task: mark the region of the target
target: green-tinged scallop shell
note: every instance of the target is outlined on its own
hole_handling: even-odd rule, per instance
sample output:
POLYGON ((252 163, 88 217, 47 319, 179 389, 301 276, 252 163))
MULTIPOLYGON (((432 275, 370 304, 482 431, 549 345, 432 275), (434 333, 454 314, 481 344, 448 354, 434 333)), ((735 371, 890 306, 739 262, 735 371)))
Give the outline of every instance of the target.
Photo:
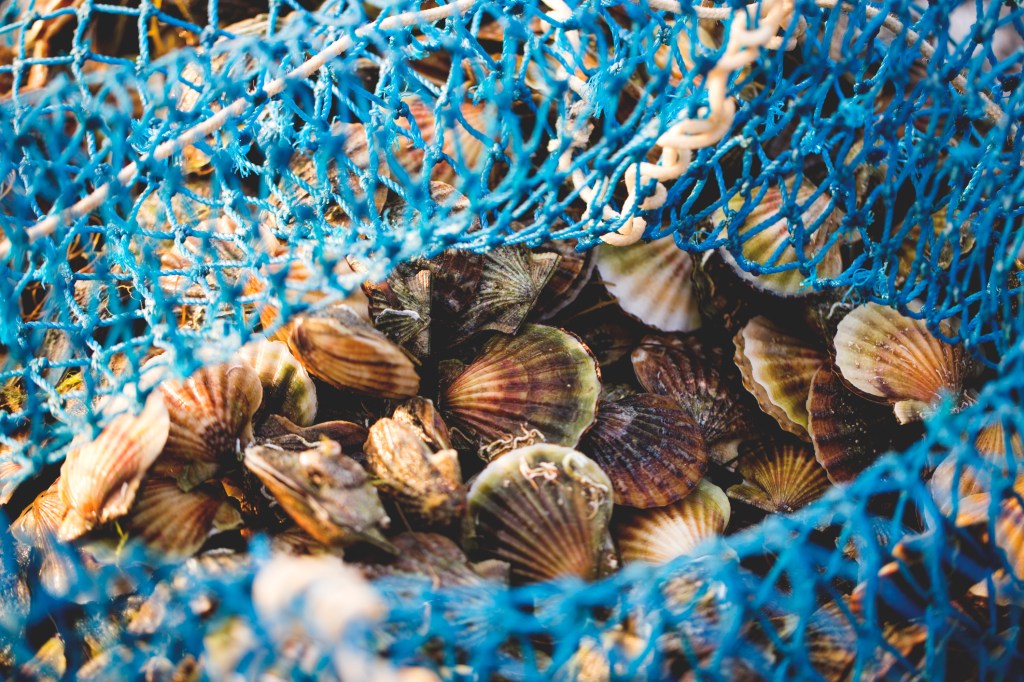
POLYGON ((419 377, 413 363, 402 349, 378 331, 364 322, 346 306, 335 306, 318 312, 301 316, 294 321, 289 338, 289 346, 310 373, 338 389, 381 398, 400 399, 415 396, 419 389, 419 377))
POLYGON ((537 301, 540 294, 556 270, 560 256, 554 253, 535 253, 525 246, 519 245, 499 247, 484 255, 482 274, 476 294, 466 309, 462 312, 459 324, 459 334, 465 339, 482 331, 492 330, 508 334, 517 333, 537 301))
POLYGON ((415 397, 399 405, 395 410, 392 416, 394 420, 409 424, 417 428, 428 445, 434 450, 447 450, 453 448, 450 435, 447 427, 431 400, 420 397, 415 397))
POLYGON ((212 479, 222 467, 237 462, 241 450, 253 439, 252 419, 262 401, 263 390, 259 375, 247 364, 233 362, 201 368, 185 381, 169 380, 159 385, 170 419, 170 427, 165 449, 156 466, 160 474, 173 476, 185 491, 206 480, 212 479))
POLYGON ((920 419, 946 394, 959 398, 963 385, 967 359, 961 347, 943 342, 931 334, 923 321, 911 319, 892 309, 875 303, 868 303, 853 310, 839 323, 835 343, 836 355, 835 362, 844 379, 857 389, 869 395, 883 398, 894 404, 894 411, 901 424, 920 419))
POLYGON ((745 402, 746 396, 738 381, 726 373, 720 358, 714 351, 705 351, 693 338, 666 336, 647 336, 632 353, 632 364, 639 382, 648 392, 669 397, 692 416, 699 426, 712 460, 728 466, 735 460, 737 445, 743 440, 757 437, 759 431, 745 402))
POLYGON ((482 458, 488 460, 516 447, 537 442, 548 442, 556 445, 575 446, 594 420, 601 386, 597 362, 586 347, 573 335, 551 327, 530 324, 525 326, 518 336, 497 335, 485 344, 479 356, 442 390, 439 405, 453 432, 478 449, 482 458))
POLYGON ((300 441, 306 444, 315 443, 325 439, 337 442, 344 453, 352 453, 360 451, 367 435, 367 429, 362 425, 352 422, 339 420, 323 422, 306 427, 301 427, 293 423, 286 418, 278 415, 271 415, 260 427, 257 431, 258 438, 275 444, 286 449, 292 449, 292 445, 300 441))
POLYGON ((843 264, 838 244, 828 244, 841 216, 837 208, 830 207, 833 201, 827 192, 821 192, 806 178, 794 192, 795 178, 767 187, 754 187, 750 199, 738 194, 729 199, 728 210, 720 209, 711 217, 720 238, 736 238, 735 246, 721 249, 722 256, 733 265, 739 276, 758 287, 778 296, 797 296, 813 293, 813 288, 803 285, 808 276, 799 269, 800 262, 814 260, 813 275, 819 278, 833 278, 841 272, 843 264), (742 254, 743 258, 765 267, 784 267, 781 271, 768 274, 750 274, 740 266, 733 254, 742 254), (783 213, 783 207, 792 201, 799 205, 804 234, 799 238, 795 227, 783 213), (747 210, 744 218, 737 220, 735 213, 747 210), (798 242, 803 255, 802 259, 797 255, 798 242))
POLYGON ((247 448, 244 455, 245 466, 254 473, 294 521, 316 539, 324 544, 345 546, 358 542, 368 542, 388 551, 394 550, 381 531, 391 523, 366 473, 354 460, 342 454, 338 444, 330 441, 320 441, 316 446, 300 452, 287 450, 271 445, 260 445, 247 448))
POLYGON ((665 507, 631 511, 615 524, 614 535, 623 560, 628 563, 639 561, 660 564, 691 553, 703 540, 723 534, 731 516, 731 506, 725 493, 718 487, 704 479, 689 496, 665 507))
POLYGON ((63 541, 73 540, 98 525, 110 521, 126 514, 134 501, 141 480, 169 441, 169 411, 158 393, 153 393, 139 415, 123 414, 114 418, 92 442, 71 448, 61 468, 60 491, 69 508, 61 526, 60 537, 63 541))
POLYGON ((597 578, 613 504, 611 482, 598 465, 584 455, 572 449, 548 444, 540 444, 512 451, 490 463, 476 479, 469 490, 464 545, 471 556, 509 562, 513 582, 534 582, 569 576, 590 579, 597 578))
POLYGON ((650 327, 667 332, 691 332, 701 327, 701 318, 691 280, 693 260, 690 254, 680 249, 671 236, 650 242, 643 242, 623 247, 597 246, 597 266, 601 280, 624 311, 650 327))
POLYGON ((891 410, 884 406, 864 399, 850 391, 842 382, 832 363, 828 361, 814 375, 807 400, 808 428, 815 456, 833 483, 849 482, 894 444, 894 434, 899 427, 891 410))
POLYGON ((196 554, 213 530, 228 530, 242 525, 242 519, 238 511, 230 505, 219 486, 199 487, 184 493, 174 479, 151 475, 142 483, 136 503, 128 517, 125 525, 130 535, 140 538, 152 550, 162 557, 173 558, 183 558, 196 554))
POLYGON ((49 488, 38 495, 34 500, 11 525, 11 532, 19 542, 35 548, 40 554, 39 576, 41 584, 50 594, 60 597, 67 595, 77 579, 74 554, 70 545, 59 542, 58 536, 69 508, 60 491, 60 477, 49 488))
POLYGON ((377 283, 364 283, 362 288, 368 299, 370 317, 375 327, 393 341, 406 348, 416 357, 425 358, 431 353, 431 334, 432 275, 430 269, 422 268, 418 263, 399 265, 385 281, 377 283))
POLYGON ((317 397, 315 385, 303 366, 291 353, 286 344, 279 341, 259 340, 246 345, 239 351, 239 358, 257 372, 263 388, 263 396, 258 415, 263 418, 269 414, 281 415, 300 426, 310 426, 314 421, 317 411, 317 397))
POLYGON ((817 461, 810 446, 794 441, 780 441, 766 440, 743 443, 739 449, 739 456, 736 471, 745 478, 744 483, 731 486, 727 491, 729 497, 740 500, 770 513, 790 513, 818 499, 830 486, 826 472, 817 461))
POLYGON ((697 422, 671 398, 647 394, 639 394, 618 400, 599 403, 597 418, 580 443, 579 449, 600 465, 612 481, 615 503, 644 508, 664 506, 687 496, 703 478, 707 467, 708 454, 697 422))
POLYGON ((818 344, 788 332, 778 324, 763 316, 758 316, 749 321, 734 337, 736 364, 740 371, 743 385, 755 398, 763 411, 773 417, 783 429, 805 440, 809 440, 807 402, 813 376, 827 359, 827 353, 818 344))
POLYGON ((378 488, 384 495, 393 498, 408 518, 432 526, 444 526, 457 519, 466 504, 457 452, 451 449, 434 452, 427 444, 425 435, 413 425, 393 419, 385 418, 375 423, 370 429, 364 449, 367 468, 374 477, 378 488))

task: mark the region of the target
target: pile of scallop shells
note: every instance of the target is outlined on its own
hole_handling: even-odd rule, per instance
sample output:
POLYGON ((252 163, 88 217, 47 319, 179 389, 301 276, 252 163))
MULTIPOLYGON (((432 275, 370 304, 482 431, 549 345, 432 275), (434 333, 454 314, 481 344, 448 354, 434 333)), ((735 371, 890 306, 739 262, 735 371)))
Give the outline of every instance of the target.
MULTIPOLYGON (((5 506, 19 551, 20 581, 59 597, 70 592, 79 564, 110 563, 127 543, 142 543, 157 558, 226 569, 245 562, 250 539, 265 535, 274 554, 339 558, 371 580, 402 575, 424 576, 440 587, 530 583, 562 578, 599 579, 632 562, 662 563, 701 550, 703 541, 747 527, 770 514, 793 513, 856 476, 884 452, 914 441, 928 412, 968 405, 984 376, 961 347, 940 340, 921 322, 887 307, 812 293, 787 273, 752 276, 737 270, 723 251, 692 258, 669 238, 622 248, 605 246, 582 253, 565 243, 499 247, 485 254, 452 251, 401 266, 386 281, 364 285, 362 295, 300 315, 274 336, 249 343, 229 362, 205 366, 184 380, 163 380, 138 413, 118 416, 93 440, 77 440, 35 500, 5 487, 5 506)), ((856 651, 856 635, 833 605, 821 608, 810 660, 827 679, 844 679, 856 651)), ((960 525, 986 527, 987 481, 948 464, 937 469, 932 484, 937 503, 947 512, 960 494, 960 525)), ((607 677, 603 648, 642 649, 643 634, 620 625, 613 641, 582 648, 566 673, 583 680, 607 677)), ((159 595, 177 588, 172 577, 147 599, 129 602, 117 625, 145 637, 165 626, 159 595)), ((905 613, 884 636, 903 655, 924 655, 923 625, 905 613)), ((1019 507, 1008 503, 998 536, 1019 570, 1019 507)), ((38 667, 64 670, 63 638, 58 633, 40 643, 38 667)), ((993 426, 976 443, 987 459, 1005 458, 1007 437, 993 426)), ((913 558, 913 545, 902 542, 880 578, 899 574, 913 558)), ((686 600, 696 589, 685 581, 674 586, 674 599, 686 600)), ((191 659, 170 665, 176 671, 204 664, 191 659)), ((851 584, 846 603, 855 609, 859 588, 851 584)), ((216 607, 206 600, 194 615, 216 607)))

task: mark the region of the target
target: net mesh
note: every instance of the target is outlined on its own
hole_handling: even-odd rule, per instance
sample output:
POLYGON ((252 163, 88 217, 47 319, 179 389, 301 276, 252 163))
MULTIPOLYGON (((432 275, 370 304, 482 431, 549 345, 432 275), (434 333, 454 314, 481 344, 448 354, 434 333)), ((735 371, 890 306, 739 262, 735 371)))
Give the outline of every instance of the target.
MULTIPOLYGON (((866 676, 1009 678, 1020 669, 1020 584, 1010 558, 991 541, 1014 474, 980 457, 973 443, 983 427, 1001 423, 1009 452, 1022 427, 1019 254, 1024 243, 1022 150, 1024 9, 1013 3, 799 1, 773 41, 714 85, 733 30, 757 30, 764 6, 733 4, 720 20, 683 3, 462 2, 429 16, 413 3, 328 3, 315 10, 271 0, 263 19, 233 24, 253 11, 224 3, 31 2, 7 9, 0 52, 0 177, 4 178, 0 226, 7 238, 0 285, 3 401, 0 426, 6 492, 62 458, 72 436, 97 430, 110 417, 101 398, 153 383, 137 369, 152 346, 165 350, 177 374, 230 355, 258 330, 271 330, 307 307, 342 299, 365 279, 380 280, 398 263, 453 247, 483 251, 498 245, 574 238, 587 249, 608 233, 646 227, 647 238, 672 235, 680 248, 696 253, 723 249, 751 273, 797 271, 806 286, 898 307, 950 341, 963 342, 992 368, 992 378, 967 410, 948 404, 927 422, 923 438, 795 515, 773 518, 665 567, 633 566, 595 585, 569 581, 519 588, 440 589, 408 578, 380 584, 387 614, 345 634, 351 651, 381 652, 396 665, 427 665, 455 679, 613 677, 826 678, 835 670, 866 676), (994 492, 990 528, 969 534, 939 509, 918 474, 952 454, 962 467, 988 471, 994 492), (723 100, 733 103, 719 141, 694 148, 685 172, 662 183, 636 170, 670 145, 664 135, 682 120, 711 122, 723 100), (738 226, 772 187, 784 187, 779 214, 791 220, 794 249, 749 251, 758 230, 721 229, 713 215, 724 210, 738 226), (900 521, 879 521, 878 506, 924 522, 896 576, 881 572, 908 531, 900 521), (984 579, 999 599, 974 601, 965 588, 984 579), (293 72, 328 45, 332 56, 301 73, 293 72), (841 595, 861 584, 858 603, 841 595)), ((86 662, 101 678, 202 654, 228 639, 225 668, 314 677, 338 663, 326 649, 272 658, 263 645, 285 635, 252 600, 252 580, 266 553, 233 567, 151 568, 124 555, 117 566, 80 568, 59 599, 24 581, 21 552, 5 532, 2 639, 13 666, 33 659, 24 634, 47 620, 64 636, 70 667, 86 662), (157 634, 108 627, 128 583, 143 593, 173 573, 157 634), (204 598, 217 604, 213 616, 195 605, 204 598)), ((366 679, 368 668, 346 668, 349 679, 366 679)))

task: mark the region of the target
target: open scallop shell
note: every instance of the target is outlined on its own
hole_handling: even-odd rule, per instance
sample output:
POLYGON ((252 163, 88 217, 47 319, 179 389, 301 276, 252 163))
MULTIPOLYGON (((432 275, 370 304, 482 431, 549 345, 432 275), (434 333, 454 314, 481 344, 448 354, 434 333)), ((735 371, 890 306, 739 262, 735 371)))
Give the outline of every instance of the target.
POLYGON ((809 432, 815 456, 834 484, 851 481, 893 444, 893 435, 898 426, 891 409, 864 399, 847 389, 839 377, 831 362, 821 367, 814 375, 807 402, 809 432))
POLYGON ((447 427, 431 400, 420 397, 415 397, 403 403, 396 408, 392 416, 396 421, 403 422, 417 428, 428 445, 434 450, 445 450, 453 448, 450 435, 447 427))
POLYGON ((838 244, 828 244, 840 218, 839 210, 831 207, 832 199, 827 192, 821 192, 806 178, 794 192, 795 179, 791 178, 781 183, 764 188, 754 187, 750 201, 757 204, 748 208, 746 198, 739 193, 728 201, 729 214, 723 209, 717 210, 711 219, 721 239, 736 233, 739 243, 734 247, 720 250, 723 256, 732 265, 739 276, 759 288, 779 296, 797 296, 813 293, 813 288, 803 286, 807 275, 800 271, 795 230, 781 210, 790 198, 802 208, 801 218, 805 232, 800 242, 805 261, 815 260, 814 273, 817 278, 836 277, 844 267, 838 244), (741 253, 745 259, 765 267, 786 267, 781 271, 765 274, 752 274, 743 269, 736 260, 733 253, 741 253), (740 222, 731 214, 749 210, 740 222))
POLYGON ((490 463, 476 479, 469 490, 464 545, 471 555, 509 562, 514 583, 540 581, 569 576, 591 579, 598 577, 602 555, 613 505, 611 482, 598 465, 581 453, 571 449, 554 445, 541 444, 515 450, 490 463))
POLYGON ((402 349, 378 331, 364 322, 346 306, 336 306, 311 314, 301 316, 294 321, 289 338, 289 347, 312 375, 339 389, 381 398, 400 399, 415 396, 419 389, 419 377, 412 362, 402 349))
POLYGON ((251 442, 253 434, 252 419, 262 401, 263 390, 259 375, 247 364, 233 362, 201 368, 185 381, 169 380, 159 385, 170 419, 170 427, 165 449, 156 467, 161 474, 173 476, 185 491, 213 477, 221 467, 237 461, 241 449, 251 442))
POLYGON ((758 316, 749 321, 734 337, 736 365, 739 369, 744 387, 754 396, 763 411, 773 417, 783 429, 805 440, 809 440, 807 402, 813 376, 827 359, 826 351, 815 343, 788 332, 775 322, 763 316, 758 316))
POLYGON ((701 318, 691 280, 693 260, 690 254, 679 248, 671 236, 646 243, 642 242, 625 247, 597 246, 597 265, 602 282, 624 311, 650 327, 667 332, 691 332, 701 327, 701 318))
POLYGON ((60 491, 62 479, 58 478, 49 488, 38 495, 34 500, 11 525, 11 532, 19 542, 37 549, 41 558, 39 570, 40 581, 45 589, 52 595, 61 596, 67 595, 77 576, 75 562, 70 545, 59 542, 59 533, 69 509, 68 505, 60 491))
POLYGON ((139 491, 136 503, 126 521, 126 526, 130 534, 141 539, 161 557, 180 559, 193 555, 200 549, 213 529, 227 530, 241 526, 242 519, 238 511, 227 502, 222 490, 197 488, 187 492, 182 491, 174 479, 156 476, 146 478, 139 491))
POLYGON ((692 338, 669 336, 647 336, 632 354, 633 368, 640 383, 648 392, 669 397, 692 416, 699 426, 712 460, 728 467, 736 458, 736 446, 740 441, 756 437, 757 429, 743 400, 743 389, 727 375, 723 375, 720 360, 714 352, 707 352, 692 338))
POLYGON ((259 439, 272 442, 288 449, 284 443, 316 443, 323 439, 334 441, 340 445, 343 452, 351 453, 360 451, 367 435, 367 429, 360 424, 340 420, 323 422, 307 427, 301 427, 278 415, 271 415, 257 431, 259 439))
POLYGON ((369 315, 375 327, 396 343, 406 348, 416 357, 425 358, 431 353, 431 334, 432 275, 430 270, 415 264, 400 265, 383 283, 364 283, 362 288, 368 298, 369 315))
POLYGON ((744 483, 731 486, 727 491, 729 497, 742 501, 770 513, 789 513, 803 507, 817 499, 829 488, 830 484, 825 471, 817 461, 810 446, 794 441, 779 441, 769 440, 743 443, 739 449, 739 458, 736 471, 745 478, 744 483))
POLYGON ((69 508, 61 527, 60 538, 65 541, 75 539, 94 527, 124 515, 131 506, 142 478, 160 454, 169 438, 169 412, 159 394, 153 393, 139 415, 123 414, 114 418, 93 441, 70 450, 61 468, 60 491, 69 508))
POLYGON ((432 452, 421 431, 408 423, 384 417, 370 428, 364 449, 367 467, 376 480, 378 489, 385 495, 394 498, 403 512, 413 520, 429 525, 445 526, 456 519, 464 508, 465 498, 457 452, 453 449, 432 452))
POLYGON ((263 388, 262 402, 258 414, 264 417, 269 414, 281 415, 300 426, 308 426, 313 423, 317 410, 317 400, 316 387, 303 366, 291 353, 286 344, 279 341, 259 340, 246 345, 239 352, 239 358, 255 370, 259 377, 263 388))
POLYGON ((720 488, 704 479, 689 496, 665 507, 632 511, 625 515, 615 526, 615 536, 623 562, 642 561, 659 564, 690 553, 704 540, 722 534, 730 521, 731 507, 728 497, 720 488))
POLYGON ((835 339, 836 363, 844 379, 857 389, 869 395, 883 398, 894 404, 894 412, 901 423, 919 420, 946 394, 960 397, 966 370, 966 358, 962 347, 945 343, 931 334, 923 321, 911 319, 890 308, 874 303, 869 303, 853 309, 839 324, 835 339))
POLYGON ((664 506, 689 495, 701 480, 706 472, 708 456, 699 427, 693 418, 670 398, 648 394, 639 394, 615 401, 599 403, 597 418, 578 448, 601 466, 612 482, 615 502, 622 505, 644 508, 664 506))
POLYGON ((574 336, 555 328, 531 324, 525 326, 517 337, 498 335, 485 344, 479 356, 442 390, 440 408, 453 430, 478 449, 484 459, 490 459, 519 445, 542 441, 558 445, 575 446, 594 420, 601 386, 598 365, 586 347, 574 336))

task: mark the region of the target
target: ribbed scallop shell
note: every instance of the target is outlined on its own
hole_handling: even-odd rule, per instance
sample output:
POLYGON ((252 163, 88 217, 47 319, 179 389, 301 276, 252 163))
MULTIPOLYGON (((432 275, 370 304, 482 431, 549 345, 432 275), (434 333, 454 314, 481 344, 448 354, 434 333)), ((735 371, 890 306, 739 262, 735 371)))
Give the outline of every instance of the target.
POLYGON ((555 328, 532 324, 525 326, 517 337, 498 335, 485 344, 480 355, 442 391, 439 407, 451 426, 478 449, 485 460, 522 444, 543 441, 557 445, 574 446, 595 418, 601 385, 598 365, 586 347, 574 336, 555 328))
POLYGON ((834 484, 851 481, 893 444, 893 435, 898 426, 891 409, 864 399, 850 391, 842 382, 832 364, 828 362, 820 368, 813 378, 807 402, 809 433, 816 458, 834 484))
POLYGON ((698 425, 693 418, 670 398, 648 394, 639 394, 616 401, 599 403, 597 418, 580 443, 579 449, 601 466, 612 482, 615 504, 644 508, 664 506, 689 495, 703 478, 707 468, 708 454, 698 425))
POLYGON ((897 418, 903 423, 920 419, 946 392, 958 397, 963 387, 966 359, 962 348, 943 342, 932 335, 922 321, 909 318, 890 308, 874 303, 869 303, 852 310, 839 324, 835 340, 836 364, 846 381, 866 394, 883 398, 893 403, 897 418))
POLYGON ((283 416, 299 426, 310 426, 314 421, 317 411, 317 397, 315 385, 303 366, 291 353, 286 344, 279 341, 259 340, 244 346, 239 353, 239 358, 254 369, 259 376, 263 388, 262 401, 259 411, 262 415, 275 414, 283 416))
POLYGON ((402 349, 366 323, 345 306, 336 306, 313 314, 301 316, 294 321, 289 339, 289 347, 311 374, 337 388, 365 395, 391 399, 400 399, 415 396, 419 389, 419 377, 412 362, 402 349))
POLYGON ((509 334, 517 333, 538 300, 541 292, 554 274, 560 259, 557 253, 536 253, 521 244, 496 248, 484 255, 482 275, 475 296, 461 315, 459 334, 466 338, 483 331, 491 330, 509 334))
MULTIPOLYGON (((724 257, 734 268, 739 276, 759 288, 780 296, 795 296, 813 293, 813 289, 803 284, 807 276, 798 269, 799 260, 795 242, 795 228, 781 213, 785 198, 791 198, 803 208, 801 216, 804 230, 809 231, 826 213, 832 200, 826 191, 807 204, 818 189, 805 178, 793 197, 794 179, 788 179, 780 185, 753 188, 751 200, 757 202, 739 225, 733 225, 734 217, 727 215, 724 209, 717 210, 712 218, 715 227, 720 229, 718 236, 723 239, 733 233, 739 235, 735 253, 741 253, 745 259, 766 267, 792 266, 788 269, 768 274, 752 274, 744 270, 735 259, 732 248, 720 250, 724 257)), ((813 233, 804 232, 804 260, 819 258, 814 268, 814 275, 819 278, 835 277, 842 271, 843 263, 838 244, 833 244, 822 254, 839 220, 839 211, 835 207, 813 233)), ((745 208, 746 198, 739 194, 728 200, 729 212, 736 212, 745 208)))
POLYGON ((376 480, 378 489, 385 495, 394 498, 403 511, 413 520, 429 525, 447 525, 457 518, 464 508, 465 498, 457 452, 452 450, 431 451, 421 431, 408 423, 384 417, 371 427, 364 449, 367 468, 376 480))
POLYGON ((763 316, 758 316, 749 321, 734 337, 735 359, 744 386, 756 399, 762 410, 774 418, 783 429, 805 440, 809 440, 807 402, 813 376, 827 359, 825 349, 808 340, 789 333, 773 321, 763 316))
POLYGON ((139 415, 123 414, 114 418, 93 441, 70 450, 61 468, 61 493, 69 508, 61 527, 60 538, 66 541, 77 538, 95 526, 123 516, 131 506, 142 478, 160 454, 169 438, 169 412, 158 393, 153 393, 139 415))
POLYGON ((40 556, 40 580, 44 588, 51 594, 57 596, 66 595, 77 577, 74 557, 71 546, 58 541, 60 530, 69 508, 60 491, 61 481, 59 477, 49 488, 38 495, 34 500, 11 525, 11 532, 19 542, 37 549, 40 556))
POLYGON ((976 456, 981 462, 966 455, 954 451, 939 463, 928 482, 929 491, 943 513, 950 514, 954 505, 954 496, 959 500, 981 493, 990 493, 994 473, 1004 478, 1010 476, 1010 462, 1014 461, 1017 474, 1015 485, 1024 484, 1024 477, 1019 468, 1024 450, 1019 434, 1013 433, 1010 439, 1013 457, 1007 458, 1007 432, 1002 421, 995 421, 979 429, 975 442, 976 456), (954 492, 954 480, 957 484, 954 492))
POLYGON ((473 569, 468 559, 459 546, 446 536, 434 533, 406 532, 394 537, 393 542, 399 553, 392 562, 368 564, 359 566, 366 578, 377 578, 396 575, 411 575, 419 578, 428 577, 435 587, 455 587, 459 586, 486 587, 486 579, 473 569))
POLYGON ((642 242, 623 247, 597 246, 597 265, 602 282, 624 311, 650 327, 667 332, 691 332, 701 327, 701 318, 691 280, 693 261, 692 256, 677 246, 672 236, 649 242, 642 242))
POLYGON ((443 450, 452 449, 451 437, 447 427, 431 400, 420 397, 415 397, 399 405, 395 410, 392 416, 395 420, 409 424, 417 428, 425 439, 427 444, 434 450, 443 450))
POLYGON ((709 481, 703 480, 689 496, 665 507, 632 511, 623 517, 615 526, 615 537, 624 563, 641 561, 660 564, 690 553, 705 539, 723 534, 731 516, 731 506, 725 493, 709 481))
POLYGON ((157 467, 162 474, 175 477, 182 489, 186 491, 215 475, 220 468, 237 460, 240 452, 253 438, 252 419, 262 400, 263 390, 259 375, 249 366, 239 361, 201 368, 185 381, 169 380, 160 385, 170 419, 170 429, 165 449, 157 467))
POLYGON ((424 358, 431 353, 431 328, 432 276, 430 270, 413 264, 398 267, 383 283, 364 283, 363 290, 367 296, 369 315, 375 327, 396 343, 405 347, 418 358, 424 358))
POLYGON ((141 539, 160 556, 170 558, 184 558, 195 554, 202 546, 213 529, 226 530, 240 526, 242 522, 241 516, 220 491, 194 489, 188 492, 183 492, 174 479, 151 475, 142 485, 135 505, 125 523, 130 534, 141 539))
MULTIPOLYGON (((439 124, 435 116, 433 105, 414 95, 409 95, 403 100, 408 107, 424 145, 431 146, 440 135, 444 137, 442 151, 456 162, 454 167, 445 160, 438 161, 431 169, 431 180, 455 184, 463 176, 456 169, 465 169, 471 173, 480 167, 482 153, 502 136, 496 127, 498 119, 493 105, 486 103, 479 104, 468 101, 457 102, 458 112, 465 122, 452 118, 453 126, 445 121, 439 124), (490 145, 484 142, 481 137, 494 139, 490 145)), ((400 151, 398 157, 409 172, 419 174, 422 170, 425 150, 406 138, 399 138, 400 151)), ((399 124, 411 130, 411 123, 401 120, 399 124)), ((446 110, 451 106, 446 103, 441 110, 446 110)))
MULTIPOLYGON (((0 506, 5 505, 8 503, 19 485, 26 475, 25 466, 21 463, 12 459, 0 461, 0 506)), ((9 455, 9 451, 3 453, 9 455)))
POLYGON ((729 497, 740 500, 770 513, 789 513, 807 505, 820 497, 831 486, 825 471, 818 463, 810 446, 791 441, 761 441, 742 444, 739 449, 739 458, 736 471, 746 479, 744 483, 731 486, 727 491, 729 497))
POLYGON ((577 451, 555 445, 541 444, 515 450, 490 463, 476 479, 469 490, 464 545, 471 555, 510 563, 513 582, 533 582, 568 576, 590 579, 597 577, 613 505, 611 482, 596 463, 577 451))
POLYGON ((728 466, 735 460, 737 444, 742 440, 758 436, 749 409, 743 403, 743 389, 720 369, 720 360, 714 352, 707 352, 691 338, 668 336, 647 336, 632 353, 633 368, 640 383, 648 392, 669 397, 692 416, 699 426, 712 460, 728 466))
POLYGON ((590 249, 582 252, 576 250, 576 240, 555 240, 538 247, 542 250, 557 253, 560 257, 557 268, 542 291, 531 313, 531 318, 541 322, 551 319, 575 301, 590 280, 596 264, 595 249, 590 249))

